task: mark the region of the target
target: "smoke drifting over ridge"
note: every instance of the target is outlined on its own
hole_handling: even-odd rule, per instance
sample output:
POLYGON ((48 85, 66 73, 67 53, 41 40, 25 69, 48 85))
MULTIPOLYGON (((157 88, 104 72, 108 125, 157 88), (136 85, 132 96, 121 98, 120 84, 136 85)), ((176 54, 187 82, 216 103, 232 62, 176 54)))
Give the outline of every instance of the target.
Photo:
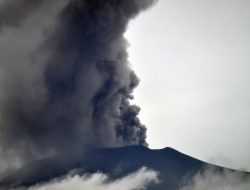
POLYGON ((139 81, 134 72, 130 69, 127 59, 127 43, 123 36, 130 19, 135 17, 138 13, 153 4, 153 0, 59 0, 41 0, 37 1, 25 0, 8 0, 0 3, 0 125, 0 147, 2 159, 8 162, 15 154, 15 159, 21 162, 42 157, 51 154, 80 150, 89 147, 101 147, 131 145, 135 144, 146 145, 146 128, 140 122, 137 116, 140 108, 129 103, 133 89, 137 86, 139 81))

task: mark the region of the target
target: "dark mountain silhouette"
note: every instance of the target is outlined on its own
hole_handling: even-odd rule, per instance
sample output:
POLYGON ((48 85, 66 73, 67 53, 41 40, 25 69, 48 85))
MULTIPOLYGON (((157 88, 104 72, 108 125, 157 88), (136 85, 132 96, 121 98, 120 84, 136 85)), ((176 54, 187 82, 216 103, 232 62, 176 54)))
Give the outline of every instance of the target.
MULTIPOLYGON (((74 158, 74 154, 68 154, 56 156, 33 162, 17 171, 3 178, 0 183, 2 187, 30 186, 36 183, 46 182, 56 177, 62 177, 74 169, 74 173, 83 174, 95 173, 99 171, 109 175, 113 179, 119 178, 137 170, 144 166, 159 172, 159 176, 160 184, 149 186, 149 190, 165 190, 169 189, 173 190, 177 190, 182 186, 199 171, 201 171, 207 168, 213 168, 220 172, 225 168, 206 163, 181 153, 171 148, 166 148, 159 150, 151 150, 143 146, 129 146, 131 147, 114 148, 98 149, 93 151, 83 152, 81 158, 74 158), (71 159, 71 162, 67 161, 71 159), (76 160, 73 163, 72 160, 76 160)), ((250 174, 245 172, 246 176, 250 174)), ((242 174, 243 172, 238 172, 242 174)))

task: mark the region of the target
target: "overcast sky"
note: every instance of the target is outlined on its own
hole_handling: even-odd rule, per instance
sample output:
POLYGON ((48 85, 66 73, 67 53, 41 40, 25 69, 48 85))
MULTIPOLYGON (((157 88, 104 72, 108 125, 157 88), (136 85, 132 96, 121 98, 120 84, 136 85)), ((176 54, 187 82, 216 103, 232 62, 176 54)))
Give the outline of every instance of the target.
POLYGON ((201 159, 218 164, 239 169, 245 169, 250 170, 250 69, 250 0, 160 0, 156 6, 147 12, 139 16, 136 20, 132 22, 126 35, 131 45, 129 51, 131 64, 141 80, 140 86, 135 90, 135 103, 141 106, 142 110, 140 116, 141 120, 148 126, 148 141, 151 148, 162 148, 168 146, 172 147, 180 151, 201 159))

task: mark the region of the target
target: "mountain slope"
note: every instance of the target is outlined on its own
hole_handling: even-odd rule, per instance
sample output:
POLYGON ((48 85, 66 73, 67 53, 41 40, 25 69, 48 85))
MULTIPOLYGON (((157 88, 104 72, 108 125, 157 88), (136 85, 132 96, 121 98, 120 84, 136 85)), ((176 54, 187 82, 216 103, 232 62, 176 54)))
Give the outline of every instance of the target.
POLYGON ((114 148, 100 149, 83 153, 79 158, 79 152, 77 157, 72 154, 67 154, 36 161, 26 166, 1 180, 0 185, 5 187, 16 186, 29 186, 39 182, 44 182, 56 177, 63 176, 73 169, 75 169, 75 172, 82 175, 88 173, 94 173, 99 171, 109 175, 113 179, 119 178, 137 170, 144 166, 159 172, 159 177, 160 183, 149 187, 150 190, 165 190, 167 189, 176 190, 183 186, 188 179, 194 176, 197 172, 202 170, 205 168, 214 168, 218 171, 222 171, 222 167, 215 166, 198 160, 183 154, 171 148, 166 148, 159 150, 151 150, 142 146, 129 146, 131 147, 114 148))

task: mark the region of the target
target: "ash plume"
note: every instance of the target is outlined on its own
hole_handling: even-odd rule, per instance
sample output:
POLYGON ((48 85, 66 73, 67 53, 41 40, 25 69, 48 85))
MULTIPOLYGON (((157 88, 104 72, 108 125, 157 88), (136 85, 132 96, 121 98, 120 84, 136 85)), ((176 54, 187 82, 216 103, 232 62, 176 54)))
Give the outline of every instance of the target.
POLYGON ((49 0, 35 0, 37 1, 31 0, 3 0, 1 1, 0 2, 0 29, 5 26, 15 27, 19 27, 21 23, 31 15, 40 5, 49 0))
POLYGON ((140 11, 144 10, 153 4, 154 0, 49 0, 32 1, 28 0, 5 0, 0 5, 0 95, 0 148, 3 163, 13 162, 12 157, 18 164, 26 161, 64 152, 81 150, 85 148, 108 147, 131 145, 146 145, 146 128, 140 122, 137 116, 140 109, 134 105, 130 105, 129 101, 132 97, 131 93, 138 84, 139 80, 131 69, 127 59, 127 42, 123 35, 130 19, 134 18, 140 11))

